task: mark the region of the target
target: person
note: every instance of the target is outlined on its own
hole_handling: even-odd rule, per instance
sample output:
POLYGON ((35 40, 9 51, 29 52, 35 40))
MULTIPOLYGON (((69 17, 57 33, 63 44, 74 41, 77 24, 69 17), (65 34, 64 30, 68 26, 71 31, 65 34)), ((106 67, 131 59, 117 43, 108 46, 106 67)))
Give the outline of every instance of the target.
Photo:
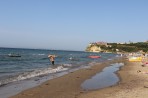
POLYGON ((54 65, 54 61, 55 57, 54 55, 48 55, 49 58, 51 63, 53 64, 51 65, 54 65))

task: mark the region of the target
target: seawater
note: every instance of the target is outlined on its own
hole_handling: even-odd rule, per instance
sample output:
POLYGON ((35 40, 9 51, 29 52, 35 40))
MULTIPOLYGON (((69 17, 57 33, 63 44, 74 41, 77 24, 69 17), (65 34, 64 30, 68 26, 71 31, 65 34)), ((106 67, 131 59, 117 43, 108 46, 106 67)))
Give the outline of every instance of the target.
POLYGON ((106 67, 101 71, 103 72, 98 73, 89 79, 85 80, 84 83, 82 83, 81 87, 85 90, 92 90, 99 89, 115 85, 118 81, 119 83, 119 79, 116 73, 115 75, 115 72, 119 70, 121 66, 122 67, 124 64, 122 63, 116 63, 114 64, 109 65, 111 66, 106 67))
MULTIPOLYGON (((4 90, 4 86, 8 85, 17 83, 19 81, 23 82, 24 81, 28 81, 28 79, 34 79, 36 81, 40 78, 45 77, 47 78, 42 80, 46 80, 48 77, 56 74, 62 75, 62 73, 66 73, 70 71, 82 68, 88 67, 95 64, 95 63, 99 63, 108 60, 113 59, 117 57, 117 54, 107 53, 94 53, 79 51, 74 51, 56 50, 52 50, 34 49, 27 49, 9 48, 0 48, 0 88, 2 88, 2 86, 4 90), (54 66, 52 65, 51 64, 48 57, 49 54, 53 54, 57 56, 55 59, 55 64, 54 66), (21 55, 21 57, 10 57, 7 55, 11 53, 13 53, 21 55), (101 56, 101 58, 97 59, 92 59, 87 56, 94 55, 101 56)), ((0 91, 1 93, 1 89, 0 91)))

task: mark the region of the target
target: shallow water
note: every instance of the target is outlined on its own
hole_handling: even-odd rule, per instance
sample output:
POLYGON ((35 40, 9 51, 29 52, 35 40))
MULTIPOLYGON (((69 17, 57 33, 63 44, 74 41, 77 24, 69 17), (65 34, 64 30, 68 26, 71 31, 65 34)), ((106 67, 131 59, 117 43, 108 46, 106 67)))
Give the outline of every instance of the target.
POLYGON ((117 63, 113 64, 110 66, 103 69, 102 72, 99 73, 87 80, 83 82, 81 86, 83 88, 81 89, 88 90, 92 90, 99 89, 107 87, 114 85, 118 82, 119 82, 119 78, 115 72, 118 71, 121 66, 123 66, 123 63, 117 63))
POLYGON ((8 84, 13 82, 27 79, 42 75, 53 73, 56 73, 65 70, 65 71, 68 70, 78 67, 83 66, 90 66, 90 63, 95 62, 100 62, 104 61, 108 59, 114 58, 117 55, 115 54, 97 53, 91 53, 80 51, 70 51, 52 50, 48 50, 30 49, 25 49, 7 48, 0 48, 0 86, 3 85, 8 84), (58 56, 55 59, 55 66, 52 66, 50 63, 48 56, 48 54, 54 54, 58 56), (90 55, 101 55, 101 58, 97 59, 92 59, 87 57, 90 55), (22 56, 20 57, 10 57, 7 55, 11 53, 17 53, 22 56))
POLYGON ((117 54, 99 53, 92 53, 80 51, 74 51, 48 50, 30 49, 26 49, 6 48, 0 48, 0 98, 8 98, 8 96, 11 96, 20 92, 24 90, 38 85, 43 82, 53 78, 57 77, 70 72, 71 71, 77 70, 82 68, 86 68, 96 64, 96 63, 100 63, 108 60, 116 58, 117 54), (53 54, 57 55, 57 56, 55 60, 55 66, 52 66, 49 61, 48 56, 48 54, 53 54), (9 57, 8 54, 12 52, 13 53, 18 53, 22 56, 18 58, 13 58, 9 57), (102 57, 98 59, 92 59, 87 57, 91 55, 98 55, 102 57), (54 77, 53 76, 54 73, 54 77))
POLYGON ((49 76, 50 75, 41 76, 43 77, 39 76, 41 77, 35 77, 27 80, 19 81, 9 84, 5 85, 1 87, 0 88, 0 98, 8 98, 9 97, 17 94, 24 90, 34 87, 40 85, 44 82, 51 79, 59 77, 68 73, 69 72, 62 72, 57 74, 55 74, 57 75, 53 74, 49 76))

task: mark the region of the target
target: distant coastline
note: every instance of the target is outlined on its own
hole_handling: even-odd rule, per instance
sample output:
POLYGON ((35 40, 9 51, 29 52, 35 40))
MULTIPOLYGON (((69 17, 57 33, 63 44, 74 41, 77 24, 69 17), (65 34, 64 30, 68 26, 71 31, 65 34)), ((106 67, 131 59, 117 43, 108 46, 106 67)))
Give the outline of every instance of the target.
POLYGON ((85 51, 88 52, 98 52, 113 53, 128 53, 135 52, 148 53, 148 41, 144 41, 146 42, 140 42, 132 43, 134 42, 124 43, 113 43, 101 42, 97 42, 91 43, 86 47, 85 51))

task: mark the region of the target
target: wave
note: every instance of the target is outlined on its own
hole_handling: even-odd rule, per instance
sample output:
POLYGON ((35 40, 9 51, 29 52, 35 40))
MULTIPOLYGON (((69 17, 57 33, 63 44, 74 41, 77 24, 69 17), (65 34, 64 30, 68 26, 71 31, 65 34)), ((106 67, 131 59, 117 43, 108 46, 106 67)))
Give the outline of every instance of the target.
POLYGON ((44 54, 37 54, 40 55, 46 55, 44 54))
POLYGON ((35 55, 46 55, 44 54, 32 54, 35 55))
POLYGON ((25 72, 20 74, 16 76, 11 77, 13 76, 8 76, 10 77, 4 80, 0 80, 0 86, 5 85, 9 83, 10 83, 23 80, 28 79, 39 76, 43 75, 47 75, 48 74, 60 72, 68 70, 68 68, 64 68, 63 66, 59 66, 55 68, 49 68, 45 69, 35 70, 31 72, 25 72))

